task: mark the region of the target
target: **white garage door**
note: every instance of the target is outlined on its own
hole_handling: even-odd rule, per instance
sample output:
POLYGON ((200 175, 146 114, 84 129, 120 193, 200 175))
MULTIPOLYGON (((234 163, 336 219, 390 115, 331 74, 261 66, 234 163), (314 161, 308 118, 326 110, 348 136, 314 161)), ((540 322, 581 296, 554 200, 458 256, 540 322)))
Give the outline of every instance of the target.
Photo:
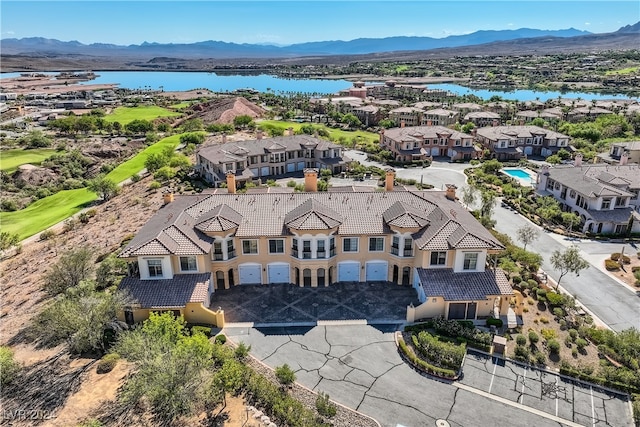
POLYGON ((354 282, 358 282, 360 279, 360 262, 344 262, 338 264, 338 281, 341 282, 349 281, 354 282))
POLYGON ((296 171, 295 170, 295 163, 289 163, 286 165, 287 171, 288 173, 296 171))
POLYGON ((388 263, 383 261, 378 261, 374 262, 366 262, 366 281, 388 281, 388 263))
POLYGON ((240 265, 238 268, 239 278, 240 284, 261 284, 261 266, 258 264, 252 264, 248 265, 240 265))
POLYGON ((268 283, 276 284, 277 283, 290 283, 290 268, 288 264, 269 264, 267 268, 268 274, 268 283))

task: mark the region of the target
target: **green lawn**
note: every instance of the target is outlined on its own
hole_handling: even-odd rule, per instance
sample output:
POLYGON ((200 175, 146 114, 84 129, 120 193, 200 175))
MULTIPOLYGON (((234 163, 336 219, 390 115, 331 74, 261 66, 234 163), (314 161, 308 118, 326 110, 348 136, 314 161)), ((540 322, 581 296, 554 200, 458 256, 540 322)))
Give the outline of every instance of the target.
MULTIPOLYGON (((331 139, 337 142, 341 137, 350 140, 356 137, 360 137, 370 141, 379 141, 379 135, 375 133, 362 131, 346 131, 325 126, 324 124, 312 123, 312 126, 324 128, 328 131, 331 139)), ((293 127, 294 131, 298 131, 304 123, 269 120, 265 120, 257 123, 259 125, 275 126, 286 130, 290 127, 293 127)))
POLYGON ((116 182, 121 182, 142 170, 144 168, 144 164, 148 156, 153 153, 159 153, 167 147, 171 147, 175 149, 179 143, 180 135, 173 135, 163 139, 145 149, 129 160, 119 165, 106 175, 108 178, 116 182))
POLYGON ((109 122, 118 122, 125 125, 134 120, 146 120, 151 121, 160 117, 175 117, 181 114, 158 106, 141 106, 139 107, 119 107, 111 114, 105 116, 105 120, 109 122))
MULTIPOLYGON (((81 189, 65 190, 48 197, 43 198, 33 203, 26 208, 15 212, 0 212, 0 222, 2 231, 19 234, 20 241, 34 235, 59 222, 75 214, 97 199, 96 195, 85 188, 81 189)), ((175 135, 161 140, 139 153, 134 157, 115 168, 106 176, 119 183, 130 177, 144 168, 144 163, 149 154, 160 152, 166 147, 175 148, 179 143, 180 135, 175 135)))
POLYGON ((184 102, 179 102, 181 103, 171 105, 170 108, 174 109, 179 110, 189 107, 191 104, 191 102, 183 101, 184 102))
POLYGON ((21 165, 29 163, 37 165, 57 151, 54 149, 42 148, 40 149, 18 149, 2 151, 0 153, 0 170, 2 170, 9 173, 14 171, 21 165))
POLYGON ((20 241, 31 236, 59 222, 80 211, 98 197, 95 194, 84 188, 83 189, 65 190, 59 192, 51 196, 40 199, 30 205, 26 208, 18 211, 10 212, 0 212, 0 222, 2 225, 2 231, 19 234, 20 241))
POLYGON ((630 67, 622 69, 606 71, 604 75, 624 75, 634 73, 639 71, 640 67, 636 66, 637 67, 630 67))

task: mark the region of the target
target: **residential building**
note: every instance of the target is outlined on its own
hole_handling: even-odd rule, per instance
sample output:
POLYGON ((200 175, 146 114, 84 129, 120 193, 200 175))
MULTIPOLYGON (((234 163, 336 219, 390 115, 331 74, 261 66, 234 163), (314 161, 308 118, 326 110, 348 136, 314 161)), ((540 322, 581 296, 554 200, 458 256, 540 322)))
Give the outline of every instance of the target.
POLYGON ((301 174, 305 168, 330 169, 334 175, 345 171, 350 160, 343 155, 342 147, 329 141, 307 135, 293 135, 271 138, 262 138, 259 130, 257 139, 219 144, 205 145, 196 152, 196 161, 195 170, 207 181, 217 187, 226 181, 228 172, 234 173, 236 184, 241 186, 247 182, 259 179, 263 180, 288 174, 297 173, 301 174))
POLYGON ((365 126, 376 126, 383 117, 380 107, 373 105, 366 105, 362 106, 353 108, 353 113, 361 122, 365 126))
POLYGON ((585 120, 594 119, 601 116, 606 115, 615 114, 611 111, 603 108, 591 106, 586 107, 582 107, 576 108, 568 112, 568 121, 572 121, 575 122, 585 120))
POLYGON ((613 143, 610 145, 610 149, 608 153, 602 153, 597 156, 598 161, 599 161, 614 165, 640 164, 640 141, 634 141, 632 142, 623 142, 613 143))
POLYGON ((474 146, 473 136, 441 126, 415 126, 411 127, 392 128, 380 133, 380 144, 393 153, 396 161, 405 162, 424 160, 431 157, 446 156, 452 161, 461 160, 471 160, 479 157, 481 153, 479 149, 474 146))
POLYGON ((424 112, 422 109, 414 107, 401 107, 390 110, 388 115, 390 120, 393 120, 397 126, 419 126, 422 122, 422 117, 424 112))
POLYGON ((131 276, 124 278, 119 288, 129 292, 136 303, 129 305, 121 317, 131 322, 143 320, 152 310, 171 310, 183 315, 190 322, 218 324, 217 313, 208 307, 216 291, 242 285, 287 284, 309 287, 328 286, 337 282, 386 282, 415 287, 420 304, 411 310, 412 319, 443 315, 448 318, 478 320, 492 315, 506 316, 513 291, 501 269, 487 267, 488 256, 505 248, 456 200, 455 186, 448 186, 447 191, 414 191, 394 186, 395 172, 389 168, 385 178, 385 191, 354 191, 350 186, 331 192, 317 192, 317 169, 306 169, 305 175, 306 192, 295 192, 289 188, 280 189, 291 193, 256 193, 234 194, 232 184, 228 190, 214 189, 197 195, 168 196, 165 205, 142 228, 119 255, 130 263, 131 276))
POLYGON ((459 112, 461 117, 463 117, 467 114, 471 112, 474 112, 483 111, 483 107, 481 105, 474 103, 458 103, 451 105, 451 109, 459 112))
POLYGON ((500 114, 494 112, 486 111, 478 111, 476 112, 471 112, 466 114, 463 119, 463 123, 473 122, 476 127, 497 126, 501 123, 501 118, 500 114))
POLYGON ((425 126, 448 126, 453 125, 457 122, 459 117, 459 112, 440 108, 426 110, 422 115, 421 121, 420 125, 425 126))
POLYGON ((524 155, 528 156, 533 155, 546 157, 556 152, 561 149, 572 150, 569 145, 570 137, 566 135, 547 129, 536 126, 526 125, 524 126, 497 126, 478 128, 476 134, 476 141, 482 144, 484 148, 490 150, 493 158, 500 160, 518 160, 524 155))
POLYGON ((599 234, 623 234, 627 232, 629 224, 632 223, 631 233, 640 233, 640 215, 638 211, 640 207, 639 195, 640 189, 640 165, 611 166, 603 164, 583 166, 581 154, 577 154, 575 164, 552 167, 545 166, 538 172, 537 192, 542 195, 552 195, 559 203, 564 211, 576 213, 581 219, 580 230, 584 232, 599 234), (634 221, 630 221, 633 216, 634 221))

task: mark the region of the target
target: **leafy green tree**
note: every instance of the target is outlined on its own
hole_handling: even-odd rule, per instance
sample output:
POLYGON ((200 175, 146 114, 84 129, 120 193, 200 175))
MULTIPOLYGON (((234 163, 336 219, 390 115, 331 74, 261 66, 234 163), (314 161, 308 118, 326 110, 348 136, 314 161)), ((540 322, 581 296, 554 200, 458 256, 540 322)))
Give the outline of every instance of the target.
POLYGON ((82 115, 76 120, 75 125, 75 129, 79 132, 86 134, 90 133, 96 129, 96 125, 94 116, 89 115, 82 115))
POLYGON ((11 233, 3 230, 0 234, 0 250, 4 251, 8 249, 13 246, 16 246, 19 242, 19 235, 15 233, 11 233))
POLYGON ((486 191, 482 191, 480 197, 481 201, 481 205, 480 210, 481 217, 486 218, 490 220, 493 214, 493 210, 495 206, 496 202, 496 194, 492 191, 488 190, 486 191))
POLYGON ((474 204, 477 198, 477 194, 476 190, 473 186, 469 185, 463 187, 462 192, 462 200, 467 209, 472 205, 474 204))
POLYGON ((14 356, 13 352, 9 347, 5 346, 0 346, 0 386, 5 386, 12 382, 16 378, 18 374, 21 369, 21 365, 16 361, 14 360, 14 356))
POLYGON ((51 138, 39 130, 30 131, 24 139, 26 146, 30 148, 38 148, 47 147, 51 146, 52 142, 51 138))
POLYGON ((77 286, 83 281, 89 279, 93 272, 93 256, 89 249, 85 248, 78 248, 64 253, 59 259, 44 276, 44 289, 51 295, 56 295, 66 291, 68 289, 77 286))
POLYGON ((64 342, 68 343, 71 351, 75 353, 98 352, 104 352, 106 344, 104 332, 108 325, 116 319, 117 314, 130 301, 127 295, 120 292, 110 293, 96 292, 94 283, 90 281, 83 281, 79 285, 68 289, 37 315, 31 329, 34 334, 43 344, 55 346, 64 342))
POLYGON ((539 231, 530 225, 525 225, 516 230, 516 238, 524 245, 523 249, 526 250, 527 245, 537 239, 538 235, 539 235, 539 231))
POLYGON ((279 382, 284 385, 289 385, 295 382, 296 378, 294 371, 290 368, 288 364, 284 364, 275 368, 275 374, 279 382))
POLYGON ((238 115, 240 116, 236 116, 233 120, 233 123, 236 128, 245 128, 249 127, 253 120, 250 115, 238 115))
POLYGON ((175 177, 176 173, 174 169, 169 166, 164 166, 154 172, 154 179, 159 181, 162 182, 166 182, 175 177))
POLYGON ((154 131, 154 127, 153 123, 147 120, 136 119, 124 125, 125 131, 128 133, 142 135, 154 131))
POLYGON ((162 153, 153 153, 149 154, 144 164, 148 172, 152 173, 165 166, 169 166, 170 158, 164 152, 162 153))
POLYGON ((197 145, 202 144, 205 140, 205 136, 206 135, 201 132, 189 132, 191 133, 186 133, 180 136, 180 143, 185 145, 189 144, 193 144, 197 145))
POLYGON ((391 128, 396 127, 396 123, 393 120, 389 119, 384 119, 379 121, 378 125, 383 128, 387 129, 391 128))
POLYGON ((576 214, 571 212, 562 212, 561 214, 561 218, 562 222, 569 230, 573 230, 581 221, 580 217, 576 214))
POLYGON ((556 290, 558 289, 561 280, 567 273, 573 273, 579 276, 580 271, 589 267, 589 263, 581 257, 579 248, 575 245, 565 249, 564 251, 559 250, 555 250, 552 254, 550 261, 554 269, 558 270, 560 275, 556 285, 556 290))
POLYGON ((484 173, 491 174, 495 174, 502 168, 502 164, 497 160, 493 159, 492 160, 484 161, 486 162, 482 163, 481 168, 484 173))
POLYGON ((347 124, 349 127, 354 128, 360 127, 362 124, 360 120, 354 115, 355 114, 350 113, 346 114, 342 117, 341 122, 347 124))
POLYGON ((181 127, 183 132, 194 132, 203 130, 204 128, 202 119, 196 118, 194 119, 189 119, 182 123, 181 127))
POLYGON ((102 261, 96 271, 96 284, 98 289, 104 289, 118 284, 122 278, 127 275, 127 263, 124 259, 118 258, 115 254, 111 254, 102 261))
MULTIPOLYGON (((123 387, 119 399, 126 407, 133 408, 143 399, 150 405, 157 422, 167 424, 181 416, 188 416, 204 408, 205 398, 214 395, 221 400, 223 394, 211 391, 217 388, 211 373, 213 366, 213 346, 204 334, 188 335, 183 317, 176 318, 170 313, 151 313, 150 317, 137 329, 120 333, 114 351, 136 365, 135 374, 123 387)), ((231 379, 236 375, 229 375, 231 379)))
POLYGON ((104 176, 99 176, 89 181, 88 189, 93 192, 100 196, 103 201, 107 201, 114 197, 120 192, 120 188, 118 184, 114 181, 104 176))

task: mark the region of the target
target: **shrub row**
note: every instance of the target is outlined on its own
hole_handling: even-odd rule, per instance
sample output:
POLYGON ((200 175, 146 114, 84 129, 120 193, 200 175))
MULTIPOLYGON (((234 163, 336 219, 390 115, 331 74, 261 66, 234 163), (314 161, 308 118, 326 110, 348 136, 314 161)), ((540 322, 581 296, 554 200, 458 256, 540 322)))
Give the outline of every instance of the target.
POLYGON ((620 266, 618 261, 613 260, 609 259, 606 259, 605 262, 605 268, 609 271, 615 271, 620 270, 620 266))
POLYGON ((413 334, 412 338, 414 346, 422 356, 435 365, 450 369, 459 370, 463 361, 466 349, 464 344, 460 345, 441 341, 427 332, 423 331, 418 334, 413 334))
POLYGON ((402 337, 398 337, 398 342, 402 355, 414 366, 419 370, 432 375, 449 379, 457 379, 457 373, 450 369, 440 368, 432 365, 421 359, 412 351, 409 348, 402 337))
POLYGON ((640 393, 640 388, 631 384, 627 384, 614 381, 610 381, 606 378, 602 377, 597 377, 578 370, 566 363, 561 362, 560 371, 561 374, 603 386, 629 393, 640 393))

